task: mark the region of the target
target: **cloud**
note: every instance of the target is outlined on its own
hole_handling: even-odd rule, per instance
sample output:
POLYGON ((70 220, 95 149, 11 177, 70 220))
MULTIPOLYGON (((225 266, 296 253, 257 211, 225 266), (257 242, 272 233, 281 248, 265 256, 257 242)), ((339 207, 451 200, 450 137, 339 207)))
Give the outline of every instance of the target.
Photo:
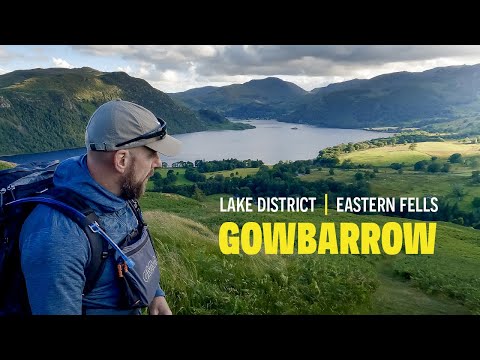
POLYGON ((54 63, 55 67, 68 68, 73 68, 74 66, 68 63, 66 60, 59 58, 52 57, 52 62, 54 63))
POLYGON ((242 74, 275 75, 273 74, 320 76, 351 76, 360 69, 375 68, 401 62, 405 65, 414 62, 429 61, 440 57, 447 58, 453 58, 459 55, 463 56, 474 55, 480 58, 480 46, 429 46, 407 45, 388 45, 376 46, 354 45, 345 46, 335 45, 310 46, 304 45, 287 45, 265 46, 255 45, 253 46, 233 46, 225 48, 221 57, 216 57, 206 62, 200 62, 197 67, 198 73, 203 75, 224 74, 229 75, 242 74))
POLYGON ((76 45, 71 47, 83 53, 85 53, 96 56, 109 56, 126 55, 135 50, 132 47, 127 45, 76 45))
POLYGON ((91 46, 81 45, 72 46, 73 49, 81 52, 98 56, 119 56, 126 60, 135 61, 150 66, 154 66, 158 71, 175 70, 183 70, 188 71, 191 65, 200 61, 207 61, 220 55, 225 46, 195 45, 180 45, 160 46, 146 45, 148 46, 136 45, 113 45, 107 46, 95 45, 91 46))
POLYGON ((131 74, 133 71, 131 67, 129 66, 125 66, 127 67, 117 67, 117 71, 124 72, 128 74, 131 74))
POLYGON ((439 58, 452 58, 462 56, 475 56, 480 57, 480 46, 472 46, 458 45, 448 46, 430 45, 426 46, 416 45, 233 45, 229 46, 221 45, 197 45, 143 46, 135 45, 85 46, 72 46, 79 51, 99 56, 111 56, 116 55, 128 60, 138 61, 153 66, 159 71, 173 70, 186 71, 193 65, 199 75, 209 76, 214 75, 235 75, 252 74, 269 76, 274 74, 320 76, 342 76, 366 67, 381 66, 392 63, 403 63, 427 61, 439 58))
POLYGON ((308 90, 334 80, 343 81, 355 78, 370 78, 384 73, 400 71, 421 71, 439 66, 480 63, 480 46, 474 45, 299 45, 177 45, 159 46, 125 45, 93 46, 79 45, 71 48, 84 54, 107 57, 119 57, 130 65, 126 71, 132 76, 141 77, 153 84, 164 84, 171 88, 191 88, 195 83, 199 86, 235 83, 240 79, 248 80, 270 76, 275 76, 294 82, 308 90))

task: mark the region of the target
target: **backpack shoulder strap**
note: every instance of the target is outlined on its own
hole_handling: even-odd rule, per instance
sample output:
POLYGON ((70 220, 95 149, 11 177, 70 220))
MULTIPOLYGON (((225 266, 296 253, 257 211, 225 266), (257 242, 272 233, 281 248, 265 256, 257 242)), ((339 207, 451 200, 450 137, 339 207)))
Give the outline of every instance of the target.
MULTIPOLYGON (((90 244, 91 252, 91 257, 89 262, 85 271, 86 281, 83 294, 86 295, 93 289, 104 269, 106 264, 106 260, 109 255, 109 246, 108 244, 99 233, 95 233, 87 226, 79 224, 86 234, 90 244)), ((98 220, 99 218, 95 213, 84 201, 79 195, 67 189, 61 188, 53 188, 47 192, 47 196, 64 203, 76 209, 82 213, 92 222, 98 220)))
POLYGON ((146 224, 143 218, 143 215, 139 204, 137 200, 127 200, 127 204, 129 205, 138 221, 140 227, 141 226, 145 226, 146 224))

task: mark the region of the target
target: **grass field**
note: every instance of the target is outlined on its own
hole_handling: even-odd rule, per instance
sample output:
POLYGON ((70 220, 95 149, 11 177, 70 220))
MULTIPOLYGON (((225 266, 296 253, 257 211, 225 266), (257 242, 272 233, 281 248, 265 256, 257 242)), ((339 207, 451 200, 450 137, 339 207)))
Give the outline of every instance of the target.
POLYGON ((438 223, 436 246, 434 255, 279 255, 225 255, 220 252, 218 244, 218 229, 223 222, 230 221, 242 224, 248 221, 265 222, 310 222, 316 224, 323 222, 374 222, 381 225, 389 221, 406 220, 380 216, 363 216, 332 211, 325 217, 321 208, 313 213, 219 213, 219 195, 209 196, 206 201, 201 202, 171 194, 147 193, 141 202, 155 239, 162 271, 162 284, 169 297, 169 303, 176 314, 480 314, 480 241, 478 231, 448 223, 438 223))
MULTIPOLYGON (((381 196, 429 196, 446 197, 459 202, 459 205, 462 210, 474 210, 471 203, 474 197, 480 197, 480 184, 476 185, 472 184, 470 178, 473 169, 463 168, 450 173, 432 173, 412 171, 407 170, 400 174, 395 170, 391 169, 381 169, 376 173, 374 178, 368 179, 374 194, 381 196), (454 193, 454 187, 461 187, 463 191, 463 196, 459 199, 454 193)), ((302 176, 302 181, 314 181, 331 177, 335 180, 353 184, 355 173, 364 170, 350 169, 334 169, 334 175, 329 175, 329 169, 324 169, 320 170, 312 170, 311 174, 302 176)))
POLYGON ((238 169, 221 171, 215 172, 211 172, 205 173, 205 174, 207 178, 214 176, 218 174, 222 174, 225 177, 230 177, 231 173, 232 173, 237 177, 245 177, 249 175, 253 175, 257 173, 259 169, 260 168, 240 168, 238 169))
MULTIPOLYGON (((409 144, 376 148, 341 155, 340 160, 349 159, 356 164, 369 164, 380 167, 379 172, 375 174, 375 177, 368 180, 375 195, 386 196, 433 196, 442 197, 457 202, 462 210, 473 211, 472 200, 476 197, 480 197, 480 186, 471 182, 472 171, 476 169, 460 164, 452 164, 449 173, 432 173, 421 171, 413 171, 413 163, 422 160, 430 160, 432 156, 437 156, 443 165, 453 153, 461 153, 464 158, 480 158, 480 144, 467 144, 450 141, 448 142, 427 142, 417 143, 416 150, 408 150, 409 144), (388 167, 392 163, 406 163, 402 174, 388 167), (463 193, 459 196, 456 189, 461 188, 463 193)), ((335 168, 333 177, 329 173, 329 169, 314 170, 309 174, 301 177, 305 181, 314 181, 331 177, 336 180, 353 184, 355 173, 365 170, 335 168)))
POLYGON ((193 184, 194 183, 189 180, 187 180, 184 176, 185 172, 185 168, 161 168, 156 170, 156 172, 160 173, 163 178, 166 178, 168 170, 173 170, 175 175, 177 176, 177 180, 175 183, 175 185, 193 184))
POLYGON ((450 142, 423 142, 417 143, 415 151, 409 149, 410 144, 374 148, 341 155, 339 157, 341 161, 348 159, 357 164, 371 164, 377 166, 387 166, 395 162, 401 163, 403 162, 408 165, 412 165, 417 162, 423 160, 429 160, 432 156, 436 156, 441 159, 446 159, 451 155, 455 153, 461 153, 463 157, 480 156, 480 144, 466 144, 458 142, 448 141, 450 142))

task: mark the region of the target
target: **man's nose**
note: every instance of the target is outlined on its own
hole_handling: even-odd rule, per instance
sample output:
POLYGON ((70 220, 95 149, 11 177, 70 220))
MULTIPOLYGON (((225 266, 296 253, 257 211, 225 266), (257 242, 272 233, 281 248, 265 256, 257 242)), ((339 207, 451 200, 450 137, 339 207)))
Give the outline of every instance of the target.
POLYGON ((162 165, 162 164, 159 153, 157 152, 154 159, 153 166, 153 167, 157 168, 155 167, 161 167, 162 165))

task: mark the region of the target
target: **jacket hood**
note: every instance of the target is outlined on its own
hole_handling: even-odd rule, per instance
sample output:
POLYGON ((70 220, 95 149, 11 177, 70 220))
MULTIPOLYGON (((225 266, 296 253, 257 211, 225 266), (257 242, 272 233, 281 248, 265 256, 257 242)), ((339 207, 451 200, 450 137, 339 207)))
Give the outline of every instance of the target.
POLYGON ((126 201, 120 197, 114 194, 96 182, 91 175, 88 169, 86 160, 88 155, 83 155, 74 157, 64 160, 58 165, 54 175, 53 181, 55 186, 66 188, 76 193, 86 200, 93 210, 97 210, 101 212, 112 212, 120 210, 126 206, 126 201))

